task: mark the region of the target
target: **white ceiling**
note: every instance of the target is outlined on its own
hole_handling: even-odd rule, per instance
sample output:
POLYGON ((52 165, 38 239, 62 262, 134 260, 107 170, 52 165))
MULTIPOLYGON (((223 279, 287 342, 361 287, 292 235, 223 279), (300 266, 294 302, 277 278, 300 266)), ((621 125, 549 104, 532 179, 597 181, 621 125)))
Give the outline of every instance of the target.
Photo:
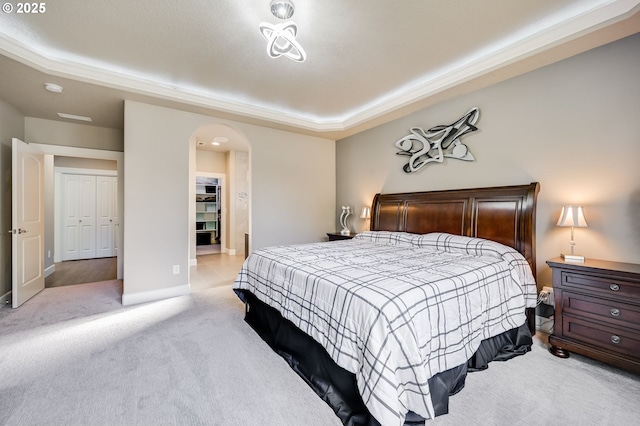
POLYGON ((175 0, 171 1, 91 0, 60 0, 45 2, 46 12, 39 14, 0 13, 0 97, 28 116, 58 120, 57 112, 92 116, 94 125, 122 129, 124 98, 338 139, 451 97, 522 73, 640 31, 640 0, 293 0, 297 9, 291 19, 298 24, 297 40, 307 52, 307 61, 299 64, 284 57, 271 59, 257 26, 262 22, 279 23, 270 13, 269 0, 175 0), (43 90, 45 81, 63 85, 63 94, 55 95, 43 90))

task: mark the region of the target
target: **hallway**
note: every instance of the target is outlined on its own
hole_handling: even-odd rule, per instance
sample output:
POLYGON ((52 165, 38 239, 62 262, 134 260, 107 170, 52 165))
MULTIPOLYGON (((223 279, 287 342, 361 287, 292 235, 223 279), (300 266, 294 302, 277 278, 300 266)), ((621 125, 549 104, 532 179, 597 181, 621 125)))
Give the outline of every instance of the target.
POLYGON ((72 260, 55 263, 55 271, 45 278, 45 288, 73 285, 111 280, 117 279, 117 257, 78 260, 72 260))
POLYGON ((229 285, 234 281, 238 274, 244 261, 244 255, 213 254, 197 256, 198 265, 190 267, 190 281, 191 291, 194 292, 224 285, 229 285))
MULTIPOLYGON (((111 280, 115 280, 117 276, 117 257, 107 258, 67 261, 54 264, 57 270, 45 279, 45 288, 82 284, 111 280)), ((190 267, 190 277, 191 291, 193 292, 231 284, 236 277, 244 261, 244 257, 240 255, 218 254, 201 255, 197 257, 198 265, 190 267)))

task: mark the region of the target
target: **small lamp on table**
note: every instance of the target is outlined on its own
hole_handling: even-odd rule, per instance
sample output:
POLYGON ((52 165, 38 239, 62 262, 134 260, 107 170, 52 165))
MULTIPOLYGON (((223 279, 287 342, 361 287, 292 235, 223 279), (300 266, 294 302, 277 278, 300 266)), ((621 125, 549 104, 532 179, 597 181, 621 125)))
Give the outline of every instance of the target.
POLYGON ((584 262, 584 256, 574 254, 574 248, 575 244, 574 237, 574 227, 589 227, 585 219, 582 206, 567 205, 563 206, 557 226, 567 227, 571 226, 570 254, 561 254, 561 257, 567 262, 584 262))
POLYGON ((361 211, 360 216, 360 218, 364 220, 366 225, 366 223, 370 218, 370 207, 364 206, 361 211))

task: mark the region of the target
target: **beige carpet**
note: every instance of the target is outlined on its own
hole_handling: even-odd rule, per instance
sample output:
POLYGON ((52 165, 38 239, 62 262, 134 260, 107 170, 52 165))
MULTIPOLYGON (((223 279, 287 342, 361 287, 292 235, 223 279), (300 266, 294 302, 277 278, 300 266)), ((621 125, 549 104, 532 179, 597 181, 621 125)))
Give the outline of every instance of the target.
MULTIPOLYGON (((190 295, 124 308, 120 305, 121 281, 96 283, 47 289, 18 309, 0 308, 0 425, 297 425, 340 426, 337 416, 308 387, 242 320, 244 308, 228 285, 194 292, 190 295)), ((537 340, 532 352, 504 363, 493 362, 487 371, 469 374, 465 390, 451 398, 450 413, 428 423, 436 425, 633 425, 640 417, 640 377, 576 355, 564 360, 551 356, 542 341, 537 340)))
POLYGON ((332 411, 295 375, 281 358, 271 351, 243 321, 244 308, 228 286, 158 302, 128 307, 120 306, 120 281, 105 282, 46 289, 17 310, 0 309, 0 424, 7 425, 306 425, 340 425, 332 411))

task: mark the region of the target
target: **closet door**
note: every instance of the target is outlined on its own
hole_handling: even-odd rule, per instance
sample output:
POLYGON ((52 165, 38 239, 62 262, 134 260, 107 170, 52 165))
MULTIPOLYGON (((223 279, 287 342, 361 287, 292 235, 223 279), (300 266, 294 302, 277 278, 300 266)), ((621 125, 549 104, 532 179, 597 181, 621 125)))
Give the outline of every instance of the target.
POLYGON ((78 202, 80 209, 79 213, 81 222, 80 231, 80 240, 79 244, 80 254, 79 259, 95 258, 96 254, 96 176, 87 176, 80 176, 80 198, 78 202))
POLYGON ((115 255, 114 236, 114 230, 115 226, 114 217, 115 206, 114 200, 115 196, 114 192, 115 184, 114 186, 115 177, 105 176, 96 176, 96 218, 97 222, 96 243, 96 257, 111 257, 115 255))
POLYGON ((78 245, 81 221, 79 215, 78 201, 79 197, 79 176, 62 174, 63 222, 62 249, 61 260, 74 260, 79 258, 79 250, 78 245))
POLYGON ((62 260, 69 260, 94 258, 96 254, 96 197, 95 193, 96 177, 87 175, 70 175, 66 174, 62 176, 63 192, 63 217, 64 223, 62 260))
POLYGON ((112 199, 113 211, 113 231, 112 235, 113 241, 113 252, 112 256, 118 256, 119 227, 118 204, 118 182, 117 177, 112 177, 112 189, 113 195, 112 199))

